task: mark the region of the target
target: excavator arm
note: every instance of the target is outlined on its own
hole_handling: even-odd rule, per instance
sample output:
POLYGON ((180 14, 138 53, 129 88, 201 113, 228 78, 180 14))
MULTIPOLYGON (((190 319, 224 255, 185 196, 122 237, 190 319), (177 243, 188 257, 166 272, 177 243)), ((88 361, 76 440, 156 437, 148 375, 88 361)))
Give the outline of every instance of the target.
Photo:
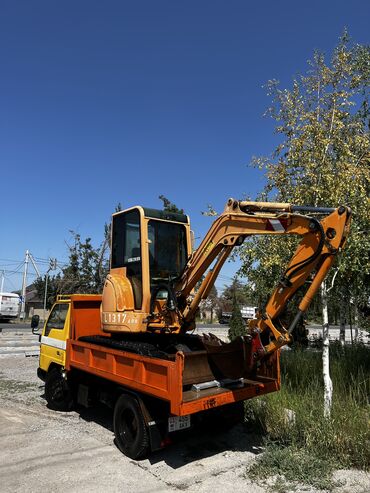
POLYGON ((207 297, 223 265, 235 246, 241 245, 246 238, 252 235, 298 235, 302 238, 285 271, 267 303, 264 311, 257 320, 251 321, 250 329, 261 334, 269 330, 270 334, 269 342, 264 349, 266 355, 291 341, 290 335, 307 309, 334 261, 336 255, 343 246, 349 231, 351 211, 348 207, 326 208, 296 206, 286 203, 270 203, 237 201, 229 198, 224 212, 216 219, 203 241, 189 260, 176 287, 181 313, 183 331, 192 328, 196 311, 201 301, 207 297), (310 277, 311 282, 299 305, 298 313, 288 327, 284 327, 279 318, 289 301, 297 291, 310 277), (194 297, 191 294, 197 282, 203 277, 208 270, 194 297))

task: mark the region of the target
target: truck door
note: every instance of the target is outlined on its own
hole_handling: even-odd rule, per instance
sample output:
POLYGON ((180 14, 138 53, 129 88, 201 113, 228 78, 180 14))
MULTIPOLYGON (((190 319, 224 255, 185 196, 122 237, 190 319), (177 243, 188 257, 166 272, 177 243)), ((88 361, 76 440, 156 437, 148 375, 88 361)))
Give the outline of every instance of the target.
POLYGON ((40 368, 46 371, 48 371, 50 364, 54 362, 61 366, 65 366, 66 354, 66 341, 69 336, 70 320, 70 302, 59 302, 54 305, 45 325, 43 331, 41 338, 40 357, 40 368))

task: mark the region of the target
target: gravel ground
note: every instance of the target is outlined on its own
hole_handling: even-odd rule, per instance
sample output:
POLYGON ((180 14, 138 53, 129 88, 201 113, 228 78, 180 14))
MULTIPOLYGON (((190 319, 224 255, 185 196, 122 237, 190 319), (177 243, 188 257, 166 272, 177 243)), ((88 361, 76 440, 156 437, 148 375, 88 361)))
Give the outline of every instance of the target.
MULTIPOLYGON (((142 461, 134 461, 122 455, 113 443, 114 436, 111 427, 111 412, 104 407, 69 413, 59 413, 49 410, 43 397, 44 390, 42 382, 37 379, 36 372, 38 363, 37 358, 12 357, 0 358, 0 483, 2 492, 37 492, 42 490, 52 492, 114 492, 118 491, 153 492, 172 492, 182 490, 193 492, 203 492, 264 493, 268 491, 268 487, 251 482, 246 475, 246 468, 262 450, 259 436, 249 433, 241 424, 227 433, 207 433, 187 434, 182 440, 142 461)), ((335 489, 335 493, 370 492, 370 476, 362 471, 337 471, 334 479, 342 482, 343 486, 335 489)), ((295 491, 315 491, 303 487, 295 491)))

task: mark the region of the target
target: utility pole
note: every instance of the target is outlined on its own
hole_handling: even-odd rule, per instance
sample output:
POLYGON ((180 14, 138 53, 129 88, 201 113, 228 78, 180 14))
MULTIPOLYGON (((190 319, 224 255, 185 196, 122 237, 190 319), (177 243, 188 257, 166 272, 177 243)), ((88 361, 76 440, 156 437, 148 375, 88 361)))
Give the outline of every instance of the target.
POLYGON ((0 271, 2 272, 1 282, 0 293, 4 292, 3 291, 4 286, 5 272, 4 270, 0 271))
POLYGON ((31 253, 29 253, 29 257, 31 261, 35 271, 38 277, 41 278, 41 275, 39 270, 33 257, 31 253))
MULTIPOLYGON (((36 273, 37 277, 41 279, 41 275, 34 258, 32 254, 27 250, 26 250, 24 266, 23 280, 22 284, 21 305, 19 317, 22 321, 26 315, 25 311, 26 301, 26 294, 27 280, 28 266, 29 262, 31 262, 36 273)), ((50 270, 55 270, 57 267, 57 259, 53 258, 54 259, 49 259, 49 268, 46 274, 46 282, 44 296, 44 308, 43 306, 44 314, 44 320, 45 318, 46 303, 47 297, 47 293, 48 279, 50 270)))
POLYGON ((48 284, 49 274, 50 270, 56 270, 57 266, 57 259, 55 258, 50 258, 49 261, 49 267, 46 273, 45 288, 44 296, 43 315, 43 321, 45 322, 46 305, 47 301, 47 294, 48 284))
POLYGON ((24 268, 22 284, 21 306, 20 313, 20 318, 22 321, 25 317, 25 309, 26 295, 27 275, 28 269, 29 257, 30 255, 28 250, 26 250, 25 257, 24 268))

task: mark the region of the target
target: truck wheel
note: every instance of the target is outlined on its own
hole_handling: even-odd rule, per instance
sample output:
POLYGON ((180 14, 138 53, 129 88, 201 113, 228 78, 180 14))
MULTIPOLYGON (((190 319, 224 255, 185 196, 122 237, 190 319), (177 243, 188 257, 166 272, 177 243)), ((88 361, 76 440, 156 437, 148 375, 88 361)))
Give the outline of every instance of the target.
POLYGON ((48 404, 51 409, 59 411, 70 411, 73 407, 74 402, 72 393, 67 381, 62 377, 61 370, 57 368, 53 368, 47 375, 45 381, 45 396, 48 404))
POLYGON ((149 437, 147 427, 138 401, 130 395, 123 394, 118 399, 115 406, 114 413, 113 422, 116 444, 122 453, 133 459, 143 458, 149 452, 149 437))

